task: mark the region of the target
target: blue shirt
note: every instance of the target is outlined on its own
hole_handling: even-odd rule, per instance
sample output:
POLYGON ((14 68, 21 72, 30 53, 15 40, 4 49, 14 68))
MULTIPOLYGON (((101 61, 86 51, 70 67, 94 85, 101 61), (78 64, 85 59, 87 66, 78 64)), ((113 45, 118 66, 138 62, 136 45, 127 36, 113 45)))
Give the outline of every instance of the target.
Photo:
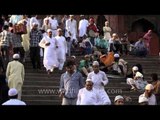
POLYGON ((79 90, 80 89, 84 87, 84 81, 81 73, 76 71, 77 72, 75 72, 71 75, 67 72, 65 72, 65 73, 61 75, 60 86, 60 92, 64 92, 65 93, 64 97, 71 99, 77 98, 77 97, 79 90))

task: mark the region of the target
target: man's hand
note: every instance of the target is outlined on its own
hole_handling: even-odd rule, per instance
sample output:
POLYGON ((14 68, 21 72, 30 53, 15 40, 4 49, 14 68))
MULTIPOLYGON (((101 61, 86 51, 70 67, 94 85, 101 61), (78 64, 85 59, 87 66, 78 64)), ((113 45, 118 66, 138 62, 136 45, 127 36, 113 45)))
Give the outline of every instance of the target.
POLYGON ((70 37, 72 35, 70 31, 69 32, 70 37))
POLYGON ((104 86, 104 84, 105 83, 101 82, 101 85, 104 86))
POLYGON ((59 97, 62 98, 64 97, 64 93, 62 92, 60 92, 59 97))
POLYGON ((50 42, 49 42, 45 44, 45 46, 49 46, 50 44, 50 42))

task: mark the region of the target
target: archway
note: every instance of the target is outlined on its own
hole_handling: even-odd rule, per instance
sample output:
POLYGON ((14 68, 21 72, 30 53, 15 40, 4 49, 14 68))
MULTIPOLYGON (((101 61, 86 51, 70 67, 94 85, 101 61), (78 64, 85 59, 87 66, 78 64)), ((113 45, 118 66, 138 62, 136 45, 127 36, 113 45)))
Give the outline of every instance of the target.
POLYGON ((136 41, 141 37, 150 29, 154 31, 154 33, 152 35, 152 39, 150 43, 150 51, 149 55, 156 55, 156 57, 159 53, 159 38, 155 30, 156 30, 154 24, 147 20, 143 18, 138 20, 137 20, 132 23, 131 29, 131 33, 129 35, 129 40, 131 41, 133 41, 131 40, 136 41))
POLYGON ((137 20, 132 23, 131 30, 133 32, 147 32, 149 29, 154 30, 155 30, 154 24, 153 24, 149 21, 143 18, 142 18, 138 20, 137 20))

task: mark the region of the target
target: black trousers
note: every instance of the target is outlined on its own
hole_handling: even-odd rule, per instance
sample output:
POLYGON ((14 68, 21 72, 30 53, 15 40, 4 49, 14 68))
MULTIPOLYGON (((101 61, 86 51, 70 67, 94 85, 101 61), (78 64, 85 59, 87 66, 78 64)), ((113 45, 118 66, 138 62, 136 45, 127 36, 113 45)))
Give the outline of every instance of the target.
POLYGON ((40 47, 30 47, 30 58, 32 63, 33 69, 41 69, 40 55, 40 47))

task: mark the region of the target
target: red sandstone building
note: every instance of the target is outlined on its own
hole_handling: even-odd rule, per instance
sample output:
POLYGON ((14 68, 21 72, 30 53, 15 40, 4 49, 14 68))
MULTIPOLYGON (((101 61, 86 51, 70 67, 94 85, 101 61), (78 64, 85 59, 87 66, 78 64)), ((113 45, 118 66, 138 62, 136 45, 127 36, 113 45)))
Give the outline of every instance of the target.
MULTIPOLYGON (((160 49, 160 15, 104 15, 107 20, 109 21, 110 25, 111 29, 112 27, 112 32, 115 32, 119 34, 119 36, 123 35, 124 33, 128 33, 130 42, 131 41, 137 41, 139 37, 143 35, 150 29, 154 31, 153 38, 150 44, 151 51, 151 55, 159 55, 160 49)), ((96 23, 96 20, 99 15, 86 15, 87 18, 92 17, 94 17, 96 23)), ((56 15, 57 19, 60 19, 64 16, 62 15, 56 15)), ((79 20, 79 15, 75 15, 75 18, 78 22, 79 20)), ((102 25, 104 24, 103 22, 102 25)))

